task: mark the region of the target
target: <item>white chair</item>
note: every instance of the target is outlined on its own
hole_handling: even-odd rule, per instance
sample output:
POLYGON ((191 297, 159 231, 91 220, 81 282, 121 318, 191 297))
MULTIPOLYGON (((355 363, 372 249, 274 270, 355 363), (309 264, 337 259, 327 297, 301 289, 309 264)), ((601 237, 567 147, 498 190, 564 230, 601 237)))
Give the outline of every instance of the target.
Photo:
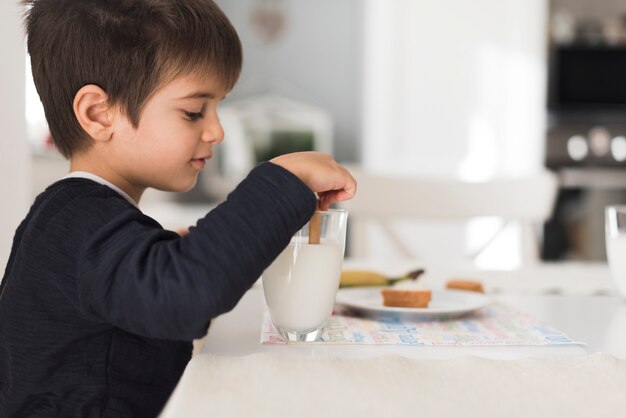
POLYGON ((477 183, 452 180, 398 177, 370 173, 358 167, 348 167, 358 182, 357 196, 349 201, 343 202, 341 206, 349 211, 349 255, 356 258, 377 257, 368 252, 372 240, 386 239, 394 247, 393 252, 400 257, 416 259, 421 258, 402 236, 402 232, 393 227, 394 222, 416 220, 430 224, 452 221, 457 222, 482 217, 496 217, 502 219, 501 228, 476 251, 466 255, 468 259, 473 259, 492 242, 505 225, 516 221, 520 226, 520 256, 522 263, 530 263, 539 260, 539 227, 552 213, 558 187, 558 180, 553 173, 546 171, 522 178, 503 178, 477 183), (374 224, 379 226, 373 235, 367 227, 374 224))

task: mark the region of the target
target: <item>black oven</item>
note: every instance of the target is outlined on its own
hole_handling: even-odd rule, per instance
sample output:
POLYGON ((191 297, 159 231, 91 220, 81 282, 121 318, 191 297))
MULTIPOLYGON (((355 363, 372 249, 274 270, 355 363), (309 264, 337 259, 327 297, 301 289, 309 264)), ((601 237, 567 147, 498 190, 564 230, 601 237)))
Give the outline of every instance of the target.
POLYGON ((614 203, 626 203, 626 46, 592 45, 556 45, 551 48, 549 56, 548 99, 548 127, 546 141, 546 165, 560 176, 561 185, 553 218, 545 225, 543 258, 547 260, 569 259, 600 260, 605 258, 604 241, 603 206, 614 203))

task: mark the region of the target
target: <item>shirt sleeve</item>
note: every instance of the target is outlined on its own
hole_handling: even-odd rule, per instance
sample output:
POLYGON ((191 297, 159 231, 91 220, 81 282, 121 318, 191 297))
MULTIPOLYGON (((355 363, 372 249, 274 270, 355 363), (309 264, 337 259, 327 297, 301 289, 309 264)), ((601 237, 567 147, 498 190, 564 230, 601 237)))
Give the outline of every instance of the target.
MULTIPOLYGON (((149 337, 182 340, 189 340, 204 335, 209 320, 232 309, 243 295, 259 277, 263 271, 289 242, 292 235, 308 221, 316 207, 315 196, 309 188, 290 172, 272 163, 265 163, 256 167, 248 176, 228 197, 226 201, 198 221, 187 236, 181 237, 170 231, 163 230, 155 221, 135 210, 125 210, 89 233, 80 252, 78 268, 78 291, 81 310, 128 331, 149 337)), ((97 211, 98 202, 94 201, 89 211, 97 211)))

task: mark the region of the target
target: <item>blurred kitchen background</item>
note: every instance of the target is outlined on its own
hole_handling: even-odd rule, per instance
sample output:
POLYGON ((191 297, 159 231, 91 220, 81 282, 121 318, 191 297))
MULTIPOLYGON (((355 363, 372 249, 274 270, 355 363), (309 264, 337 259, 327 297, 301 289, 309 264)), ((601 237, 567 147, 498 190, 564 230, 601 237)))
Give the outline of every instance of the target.
MULTIPOLYGON (((222 105, 221 114, 227 138, 192 192, 171 197, 152 191, 141 202, 167 227, 183 227, 173 212, 196 216, 221 200, 254 164, 284 152, 313 149, 331 152, 341 162, 355 164, 371 172, 425 178, 455 178, 474 182, 527 175, 548 168, 558 175, 560 184, 552 219, 540 226, 542 259, 605 261, 603 209, 609 203, 626 203, 626 3, 622 0, 453 0, 449 1, 427 0, 217 0, 239 32, 244 48, 244 67, 240 81, 222 105)), ((11 2, 0 4, 2 65, 0 115, 4 136, 0 144, 4 216, 0 226, 0 261, 5 264, 14 230, 26 212, 34 195, 67 171, 67 163, 51 149, 41 107, 30 79, 18 7, 11 2)), ((469 224, 455 225, 442 232, 426 222, 404 232, 423 253, 455 254, 466 250, 473 240, 502 227, 497 219, 479 219, 469 224)), ((502 262, 507 256, 494 251, 492 260, 502 262)))

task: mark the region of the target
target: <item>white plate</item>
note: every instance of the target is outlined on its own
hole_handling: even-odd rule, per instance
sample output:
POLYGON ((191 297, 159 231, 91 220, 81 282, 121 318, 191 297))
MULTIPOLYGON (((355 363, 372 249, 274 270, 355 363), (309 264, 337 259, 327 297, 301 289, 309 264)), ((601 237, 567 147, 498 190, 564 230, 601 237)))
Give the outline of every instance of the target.
POLYGON ((481 293, 453 290, 432 290, 431 300, 427 308, 384 307, 380 287, 364 287, 362 288, 353 288, 339 289, 336 298, 336 304, 338 308, 346 308, 353 313, 369 316, 389 316, 410 319, 425 319, 452 318, 467 314, 484 307, 491 303, 490 298, 481 293))

